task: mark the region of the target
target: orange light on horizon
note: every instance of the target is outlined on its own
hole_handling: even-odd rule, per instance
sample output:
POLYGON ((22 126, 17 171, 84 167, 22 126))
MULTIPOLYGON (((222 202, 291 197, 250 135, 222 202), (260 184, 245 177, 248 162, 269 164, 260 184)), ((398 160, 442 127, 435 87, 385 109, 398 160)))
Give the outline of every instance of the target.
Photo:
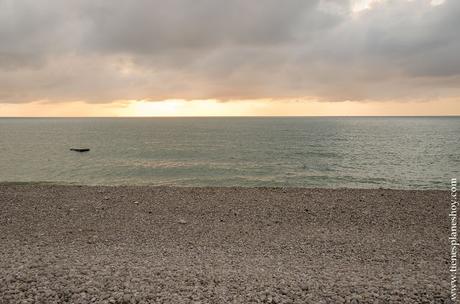
POLYGON ((196 100, 189 101, 180 99, 173 99, 162 101, 151 101, 141 100, 119 101, 103 104, 97 104, 81 102, 64 102, 60 103, 38 102, 19 104, 0 104, 0 117, 120 117, 124 116, 131 117, 168 117, 175 116, 179 117, 194 116, 396 116, 400 115, 407 116, 417 115, 421 116, 440 115, 460 115, 460 100, 454 99, 417 102, 413 101, 397 102, 393 101, 379 102, 374 101, 364 102, 351 101, 339 102, 277 100, 263 99, 238 101, 196 100))

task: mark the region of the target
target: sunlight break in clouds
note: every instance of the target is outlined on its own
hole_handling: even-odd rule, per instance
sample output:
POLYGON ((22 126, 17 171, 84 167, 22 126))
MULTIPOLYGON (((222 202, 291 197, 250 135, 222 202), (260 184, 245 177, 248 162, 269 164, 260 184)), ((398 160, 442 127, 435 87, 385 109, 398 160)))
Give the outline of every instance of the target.
MULTIPOLYGON (((372 8, 373 5, 386 1, 390 1, 388 0, 352 0, 351 2, 352 12, 356 12, 355 13, 367 10, 372 8)), ((435 6, 443 4, 446 0, 431 0, 430 3, 431 5, 435 6)), ((415 1, 413 0, 401 0, 404 1, 415 1)))
POLYGON ((356 1, 352 1, 352 11, 355 12, 360 12, 371 8, 372 4, 383 0, 354 0, 356 1))
POLYGON ((152 116, 157 117, 180 116, 339 116, 362 115, 366 116, 387 115, 404 115, 408 116, 417 115, 425 116, 430 115, 447 115, 460 114, 458 110, 458 100, 441 100, 433 102, 397 102, 393 101, 379 102, 354 102, 350 101, 338 102, 273 100, 253 100, 222 102, 214 100, 198 100, 194 101, 176 100, 168 100, 159 102, 143 101, 128 101, 103 104, 92 104, 80 102, 42 103, 0 104, 0 113, 6 113, 5 116, 17 117, 22 116, 42 116, 69 116, 73 117, 86 116, 98 117, 109 116, 135 116, 139 117, 152 116))

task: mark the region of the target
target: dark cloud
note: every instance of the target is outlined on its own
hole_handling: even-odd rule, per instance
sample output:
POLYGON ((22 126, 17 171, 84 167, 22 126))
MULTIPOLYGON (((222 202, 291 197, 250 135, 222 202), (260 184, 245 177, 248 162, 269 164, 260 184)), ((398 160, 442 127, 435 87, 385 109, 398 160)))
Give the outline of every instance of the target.
POLYGON ((371 9, 355 13, 351 12, 352 2, 331 0, 325 1, 286 0, 281 3, 276 0, 253 1, 241 0, 143 0, 133 1, 111 0, 92 1, 88 0, 0 0, 0 102, 27 102, 35 100, 105 102, 123 99, 143 99, 158 100, 170 98, 196 99, 201 98, 231 99, 274 98, 311 98, 334 101, 355 100, 404 100, 460 97, 460 40, 458 29, 460 25, 460 1, 452 0, 434 7, 428 0, 401 1, 389 0, 374 3, 371 9))
POLYGON ((201 0, 139 1, 135 4, 121 0, 100 2, 89 7, 89 15, 93 22, 93 30, 89 36, 91 47, 99 47, 105 50, 147 54, 180 49, 206 49, 229 45, 250 46, 272 46, 290 42, 304 32, 299 27, 302 21, 314 12, 317 5, 316 1, 293 0, 285 1, 282 6, 277 0, 254 1, 240 0, 201 0))

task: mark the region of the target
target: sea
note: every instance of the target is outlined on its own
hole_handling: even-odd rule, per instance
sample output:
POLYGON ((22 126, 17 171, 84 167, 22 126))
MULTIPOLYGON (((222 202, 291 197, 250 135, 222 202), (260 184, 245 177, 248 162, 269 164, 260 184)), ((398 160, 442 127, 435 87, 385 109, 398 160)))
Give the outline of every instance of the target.
POLYGON ((220 186, 267 187, 376 188, 412 189, 449 189, 452 178, 459 178, 460 160, 460 117, 219 117, 203 118, 0 118, 0 182, 29 183, 48 183, 90 185, 220 186), (74 152, 70 148, 90 148, 89 152, 74 152))

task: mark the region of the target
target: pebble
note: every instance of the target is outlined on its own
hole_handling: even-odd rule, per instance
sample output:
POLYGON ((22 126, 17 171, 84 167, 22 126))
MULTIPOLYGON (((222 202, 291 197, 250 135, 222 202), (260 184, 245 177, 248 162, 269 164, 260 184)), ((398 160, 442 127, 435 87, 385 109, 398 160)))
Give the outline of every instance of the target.
POLYGON ((382 196, 372 190, 342 189, 305 189, 197 188, 191 189, 152 187, 76 187, 41 185, 17 186, 0 184, 0 200, 19 200, 17 205, 2 204, 1 217, 15 220, 0 224, 0 303, 166 303, 284 303, 345 303, 352 304, 375 303, 449 303, 449 286, 444 267, 449 261, 445 249, 445 193, 438 191, 406 191, 382 190, 386 195, 382 196), (94 217, 95 208, 88 208, 88 203, 100 200, 98 188, 108 198, 126 197, 122 200, 114 200, 102 217, 94 217), (139 204, 136 198, 159 203, 149 205, 143 214, 128 203, 139 204), (365 200, 355 208, 356 199, 365 200), (58 203, 64 207, 59 212, 58 203), (37 233, 47 236, 37 238, 37 233))

